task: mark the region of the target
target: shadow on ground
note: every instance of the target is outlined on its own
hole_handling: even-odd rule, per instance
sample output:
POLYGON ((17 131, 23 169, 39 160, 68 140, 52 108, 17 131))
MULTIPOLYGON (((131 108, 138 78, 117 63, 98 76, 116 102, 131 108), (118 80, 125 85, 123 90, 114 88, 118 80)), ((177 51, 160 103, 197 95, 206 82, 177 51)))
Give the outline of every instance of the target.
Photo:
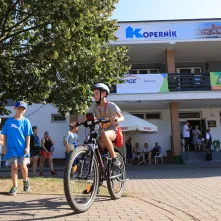
MULTIPOLYGON (((56 219, 71 216, 75 216, 79 214, 79 213, 74 212, 68 205, 64 196, 59 196, 44 198, 47 196, 45 195, 40 195, 42 196, 36 195, 34 196, 30 195, 30 200, 27 200, 23 201, 22 199, 22 195, 26 195, 27 197, 27 194, 19 194, 15 196, 8 196, 8 193, 4 192, 0 192, 0 195, 7 195, 8 197, 4 202, 0 201, 0 217, 3 218, 5 217, 7 219, 8 217, 17 219, 15 218, 22 216, 23 220, 30 221, 28 220, 33 220, 56 219), (56 210, 56 215, 52 215, 56 210), (33 200, 31 199, 36 198, 33 200), (50 211, 50 213, 47 212, 50 211)), ((97 196, 94 203, 103 201, 107 201, 111 200, 110 198, 103 196, 97 196)))

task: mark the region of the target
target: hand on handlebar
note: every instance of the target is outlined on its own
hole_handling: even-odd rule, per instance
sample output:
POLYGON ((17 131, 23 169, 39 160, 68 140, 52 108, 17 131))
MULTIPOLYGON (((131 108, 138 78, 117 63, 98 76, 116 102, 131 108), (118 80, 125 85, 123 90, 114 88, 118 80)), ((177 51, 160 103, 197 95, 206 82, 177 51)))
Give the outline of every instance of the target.
POLYGON ((111 116, 110 121, 112 123, 118 122, 118 116, 111 116))

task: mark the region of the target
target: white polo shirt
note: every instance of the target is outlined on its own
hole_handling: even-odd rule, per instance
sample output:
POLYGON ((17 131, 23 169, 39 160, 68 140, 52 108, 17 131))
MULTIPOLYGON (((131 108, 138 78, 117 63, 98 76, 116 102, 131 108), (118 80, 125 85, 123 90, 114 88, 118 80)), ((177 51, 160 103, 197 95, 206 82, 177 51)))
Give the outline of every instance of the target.
POLYGON ((188 130, 189 128, 187 124, 185 124, 183 128, 183 137, 186 138, 190 138, 190 131, 188 130))

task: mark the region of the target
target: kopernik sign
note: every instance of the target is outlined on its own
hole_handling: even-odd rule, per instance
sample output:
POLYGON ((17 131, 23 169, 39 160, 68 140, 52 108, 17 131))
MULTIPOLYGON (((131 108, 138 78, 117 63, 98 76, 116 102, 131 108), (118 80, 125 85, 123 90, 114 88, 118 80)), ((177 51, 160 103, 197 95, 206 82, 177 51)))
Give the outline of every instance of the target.
POLYGON ((175 22, 171 23, 167 22, 153 22, 147 23, 142 22, 138 23, 119 23, 120 29, 115 33, 118 38, 118 42, 122 41, 127 42, 134 42, 144 41, 148 42, 155 41, 161 41, 165 42, 172 41, 178 41, 193 40, 202 39, 221 38, 221 22, 175 22))
POLYGON ((117 93, 146 93, 165 92, 169 92, 168 85, 167 74, 137 74, 133 75, 129 74, 124 76, 124 83, 121 84, 117 84, 117 93))

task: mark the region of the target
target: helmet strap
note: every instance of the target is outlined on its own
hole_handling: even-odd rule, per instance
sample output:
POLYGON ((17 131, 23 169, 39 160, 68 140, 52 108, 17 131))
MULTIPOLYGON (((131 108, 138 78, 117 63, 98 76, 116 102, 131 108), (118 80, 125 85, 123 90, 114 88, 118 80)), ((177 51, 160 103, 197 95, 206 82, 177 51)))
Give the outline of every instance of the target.
POLYGON ((101 104, 101 100, 106 97, 104 96, 105 97, 101 97, 102 90, 100 88, 100 96, 99 101, 96 101, 96 104, 99 106, 101 104))

